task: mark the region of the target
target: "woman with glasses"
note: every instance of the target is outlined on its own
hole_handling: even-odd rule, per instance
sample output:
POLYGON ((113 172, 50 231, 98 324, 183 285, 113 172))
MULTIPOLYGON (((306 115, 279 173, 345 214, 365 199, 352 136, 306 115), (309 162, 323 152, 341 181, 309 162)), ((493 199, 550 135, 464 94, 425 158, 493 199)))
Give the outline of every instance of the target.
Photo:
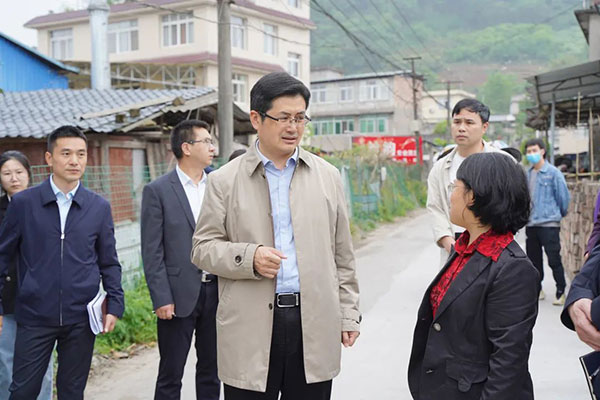
POLYGON ((418 313, 408 374, 410 391, 414 399, 509 399, 514 400, 533 399, 533 385, 528 369, 528 361, 532 339, 532 330, 538 313, 538 273, 514 238, 514 234, 527 223, 530 210, 530 197, 526 178, 522 169, 511 158, 499 153, 480 153, 468 156, 459 168, 450 196, 450 221, 467 229, 457 240, 455 248, 447 262, 426 291, 418 313))
MULTIPOLYGON (((4 283, 2 291, 3 314, 0 338, 0 400, 8 400, 10 395, 9 388, 12 380, 13 358, 17 324, 14 315, 15 300, 17 292, 17 260, 13 260, 7 275, 4 279, 4 283)), ((26 189, 29 185, 31 177, 30 163, 26 156, 18 151, 6 151, 0 155, 0 186, 2 194, 0 198, 0 224, 3 219, 12 197, 16 194, 26 189)), ((51 359, 44 379, 38 400, 50 400, 52 396, 52 382, 53 374, 52 361, 51 359)))

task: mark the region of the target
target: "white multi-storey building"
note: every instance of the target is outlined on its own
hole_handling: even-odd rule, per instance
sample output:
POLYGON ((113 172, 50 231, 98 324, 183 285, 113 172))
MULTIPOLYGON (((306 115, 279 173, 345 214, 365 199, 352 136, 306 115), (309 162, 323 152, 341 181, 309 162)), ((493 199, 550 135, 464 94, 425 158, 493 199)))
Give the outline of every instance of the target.
MULTIPOLYGON (((110 10, 108 32, 108 45, 113 85, 118 86, 137 87, 184 86, 189 85, 218 86, 217 54, 218 50, 217 29, 217 0, 139 0, 111 6, 110 10)), ((310 31, 316 27, 311 20, 308 2, 299 0, 236 0, 231 7, 232 78, 235 101, 245 110, 249 108, 249 90, 260 77, 272 71, 286 71, 308 84, 310 79, 310 31)), ((24 26, 38 30, 38 50, 54 58, 86 68, 91 61, 91 43, 89 19, 87 9, 67 12, 46 14, 31 20, 24 26)))

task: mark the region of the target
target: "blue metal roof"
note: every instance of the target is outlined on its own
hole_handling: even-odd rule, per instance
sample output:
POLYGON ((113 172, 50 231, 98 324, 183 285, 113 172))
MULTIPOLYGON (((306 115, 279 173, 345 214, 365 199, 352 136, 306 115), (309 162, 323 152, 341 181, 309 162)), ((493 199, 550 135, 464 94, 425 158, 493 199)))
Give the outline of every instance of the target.
POLYGON ((28 46, 11 37, 0 31, 0 36, 6 40, 11 42, 17 46, 28 52, 34 56, 51 65, 58 69, 65 71, 76 73, 79 73, 79 68, 67 65, 59 61, 49 57, 43 54, 35 49, 28 46))

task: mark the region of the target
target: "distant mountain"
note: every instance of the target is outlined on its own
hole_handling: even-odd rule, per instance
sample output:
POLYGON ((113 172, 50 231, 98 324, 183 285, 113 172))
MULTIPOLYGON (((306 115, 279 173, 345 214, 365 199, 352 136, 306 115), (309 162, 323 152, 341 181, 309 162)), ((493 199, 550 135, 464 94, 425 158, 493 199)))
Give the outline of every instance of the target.
POLYGON ((587 45, 573 12, 582 6, 580 0, 352 0, 311 0, 311 18, 318 25, 311 38, 311 67, 335 66, 347 73, 370 72, 377 70, 408 69, 409 63, 402 58, 418 55, 424 58, 418 62, 418 70, 430 77, 449 75, 453 65, 498 65, 509 71, 511 65, 531 65, 544 70, 581 62, 587 60, 587 45), (347 29, 357 43, 362 42, 367 46, 359 44, 358 48, 339 25, 324 14, 329 13, 347 29))

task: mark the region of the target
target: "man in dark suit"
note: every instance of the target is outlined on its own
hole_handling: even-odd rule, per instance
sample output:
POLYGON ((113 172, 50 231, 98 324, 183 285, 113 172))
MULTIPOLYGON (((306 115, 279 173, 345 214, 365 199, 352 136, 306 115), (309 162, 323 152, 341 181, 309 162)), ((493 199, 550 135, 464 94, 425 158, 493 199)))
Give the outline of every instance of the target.
POLYGON ((171 144, 177 163, 175 170, 146 185, 143 192, 141 218, 142 255, 145 274, 156 315, 160 361, 154 399, 179 399, 184 368, 194 332, 197 359, 196 368, 196 399, 201 400, 219 400, 220 382, 217 376, 216 353, 216 327, 215 318, 218 299, 216 276, 204 273, 190 262, 192 238, 203 200, 207 177, 206 169, 212 161, 215 149, 209 131, 208 123, 196 120, 188 120, 180 123, 172 130, 171 144))

